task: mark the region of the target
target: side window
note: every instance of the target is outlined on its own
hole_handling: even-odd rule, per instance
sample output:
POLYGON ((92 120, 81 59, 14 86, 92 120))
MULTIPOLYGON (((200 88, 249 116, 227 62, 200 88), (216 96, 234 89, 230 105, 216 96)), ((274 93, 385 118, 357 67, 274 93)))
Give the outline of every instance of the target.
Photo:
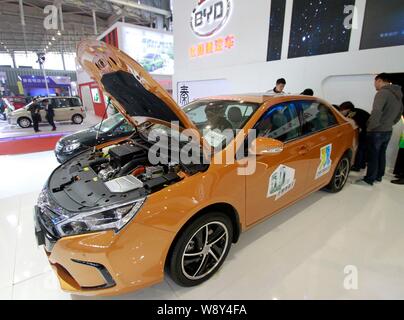
POLYGON ((76 98, 71 98, 73 99, 69 99, 70 103, 71 106, 74 107, 79 107, 81 106, 81 102, 80 99, 76 98))
POLYGON ((326 106, 316 101, 305 101, 301 103, 303 115, 303 135, 307 135, 324 130, 337 124, 337 120, 331 110, 326 106))
POLYGON ((53 106, 55 108, 61 108, 62 106, 59 99, 51 99, 51 102, 50 102, 53 106))
POLYGON ((271 107, 262 118, 258 123, 255 128, 257 131, 257 137, 266 137, 275 139, 280 141, 285 142, 298 138, 301 134, 300 126, 300 122, 297 110, 297 105, 293 102, 285 103, 271 107))
POLYGON ((70 100, 65 98, 62 98, 58 99, 54 99, 58 105, 58 108, 66 108, 70 107, 70 100))

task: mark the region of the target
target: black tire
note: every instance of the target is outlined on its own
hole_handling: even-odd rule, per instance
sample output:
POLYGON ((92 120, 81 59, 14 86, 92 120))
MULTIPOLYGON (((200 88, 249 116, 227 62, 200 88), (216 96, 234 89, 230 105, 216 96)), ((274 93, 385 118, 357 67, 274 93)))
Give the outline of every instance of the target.
POLYGON ((325 190, 331 193, 337 193, 341 191, 344 187, 348 179, 351 167, 351 160, 350 158, 346 153, 339 162, 336 168, 331 181, 329 185, 326 186, 325 190))
POLYGON ((174 282, 181 286, 186 287, 196 286, 206 281, 218 271, 224 262, 228 254, 232 244, 233 236, 233 224, 229 217, 225 214, 218 212, 210 212, 198 218, 187 226, 178 237, 171 251, 168 266, 168 271, 174 282), (206 247, 206 230, 208 230, 208 244, 206 247), (210 235, 214 238, 209 239, 210 235))
POLYGON ((82 124, 84 119, 82 115, 78 114, 76 114, 72 116, 72 122, 75 124, 82 124))
POLYGON ((26 117, 22 117, 17 120, 18 125, 22 128, 29 128, 32 124, 32 123, 31 119, 30 119, 26 117))

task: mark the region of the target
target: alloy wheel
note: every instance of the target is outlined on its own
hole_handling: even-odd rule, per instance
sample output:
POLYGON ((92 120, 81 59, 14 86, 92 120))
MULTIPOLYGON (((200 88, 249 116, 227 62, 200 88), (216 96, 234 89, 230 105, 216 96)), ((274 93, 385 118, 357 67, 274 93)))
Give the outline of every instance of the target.
POLYGON ((73 122, 76 124, 81 124, 83 122, 83 118, 79 115, 77 115, 73 117, 73 122))
POLYGON ((226 252, 226 250, 229 244, 229 234, 226 225, 220 222, 211 222, 201 227, 191 238, 187 244, 183 253, 181 264, 183 273, 185 277, 191 280, 198 280, 203 278, 215 270, 222 260, 226 252))
POLYGON ((21 119, 19 122, 19 125, 23 128, 29 128, 31 124, 30 120, 23 118, 25 119, 21 119))
POLYGON ((337 189, 341 189, 345 184, 348 178, 350 166, 349 160, 345 158, 345 159, 342 160, 338 166, 335 175, 335 186, 337 189))

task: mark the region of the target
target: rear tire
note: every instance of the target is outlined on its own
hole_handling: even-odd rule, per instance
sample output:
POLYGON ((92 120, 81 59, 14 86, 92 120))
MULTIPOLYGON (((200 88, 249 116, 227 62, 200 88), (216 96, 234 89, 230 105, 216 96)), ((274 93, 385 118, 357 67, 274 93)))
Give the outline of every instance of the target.
POLYGON ((233 237, 233 225, 231 220, 226 214, 219 212, 211 212, 198 218, 184 229, 172 248, 168 267, 168 271, 174 282, 183 287, 190 287, 198 285, 206 281, 218 271, 224 262, 232 245, 233 237))
POLYGON ((72 117, 72 122, 75 124, 80 124, 82 123, 84 119, 83 116, 79 115, 81 114, 77 114, 72 117))
POLYGON ((18 125, 22 128, 28 128, 32 125, 32 121, 28 118, 26 117, 22 117, 17 120, 18 125))
POLYGON ((349 174, 350 172, 351 164, 349 156, 345 154, 340 161, 337 166, 334 173, 331 181, 329 185, 327 186, 326 186, 325 190, 331 193, 337 193, 341 191, 344 187, 348 179, 349 174))

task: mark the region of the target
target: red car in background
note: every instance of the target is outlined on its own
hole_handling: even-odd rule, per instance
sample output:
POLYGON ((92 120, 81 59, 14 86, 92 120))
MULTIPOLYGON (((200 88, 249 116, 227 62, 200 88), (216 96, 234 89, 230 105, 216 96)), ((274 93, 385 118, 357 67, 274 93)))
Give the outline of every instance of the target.
POLYGON ((11 105, 13 105, 15 109, 16 110, 20 109, 27 105, 26 99, 25 96, 8 96, 10 97, 5 97, 11 105))

